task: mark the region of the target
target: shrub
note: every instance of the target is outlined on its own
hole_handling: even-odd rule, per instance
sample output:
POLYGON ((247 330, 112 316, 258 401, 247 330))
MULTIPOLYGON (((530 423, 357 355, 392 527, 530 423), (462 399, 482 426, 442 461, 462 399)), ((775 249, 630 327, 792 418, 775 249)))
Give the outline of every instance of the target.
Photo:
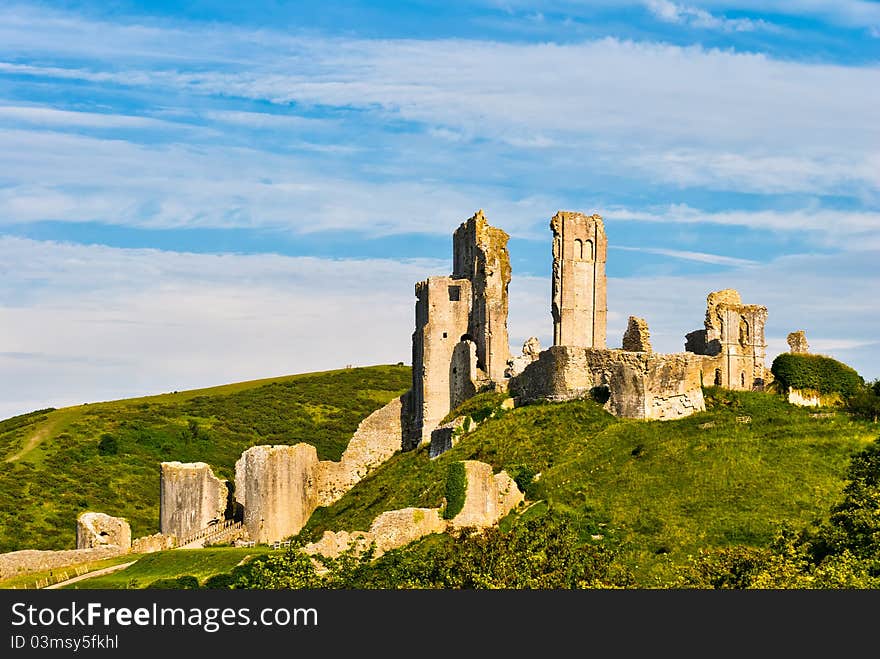
POLYGON ((444 512, 444 519, 452 519, 463 509, 465 501, 465 496, 467 483, 465 467, 463 462, 455 462, 449 465, 446 482, 446 506, 444 512))
POLYGON ((100 455, 116 455, 118 452, 118 441, 111 435, 106 433, 102 435, 98 445, 98 451, 100 455))
POLYGON ((826 356, 819 355, 783 353, 775 358, 771 368, 773 375, 787 388, 812 390, 824 394, 839 393, 845 397, 849 397, 859 392, 864 384, 863 380, 855 370, 845 364, 826 356))

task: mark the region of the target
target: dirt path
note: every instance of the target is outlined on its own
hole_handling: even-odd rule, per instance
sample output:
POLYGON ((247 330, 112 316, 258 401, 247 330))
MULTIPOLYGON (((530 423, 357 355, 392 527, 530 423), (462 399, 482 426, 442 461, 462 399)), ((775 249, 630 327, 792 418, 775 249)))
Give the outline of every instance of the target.
POLYGON ((31 452, 45 440, 63 423, 67 422, 71 416, 68 411, 62 412, 56 411, 51 413, 53 416, 48 420, 42 424, 26 439, 21 449, 4 460, 6 462, 13 462, 22 458, 31 452))
POLYGON ((55 589, 80 581, 122 570, 136 563, 138 561, 132 561, 130 562, 124 563, 97 570, 80 575, 61 582, 56 583, 49 586, 45 589, 55 589))

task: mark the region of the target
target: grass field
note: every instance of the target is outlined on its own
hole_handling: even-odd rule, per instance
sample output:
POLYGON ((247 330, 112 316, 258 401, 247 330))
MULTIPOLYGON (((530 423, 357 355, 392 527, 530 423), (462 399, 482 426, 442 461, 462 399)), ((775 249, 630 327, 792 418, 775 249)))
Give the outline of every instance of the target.
POLYGON ((308 442, 316 446, 320 459, 338 459, 360 421, 409 387, 411 370, 403 366, 377 366, 274 378, 191 391, 36 412, 0 422, 0 552, 22 549, 67 549, 75 545, 75 521, 78 513, 89 510, 127 518, 134 538, 158 532, 159 466, 162 461, 204 461, 212 466, 217 477, 233 479, 234 464, 244 449, 259 444, 308 442))

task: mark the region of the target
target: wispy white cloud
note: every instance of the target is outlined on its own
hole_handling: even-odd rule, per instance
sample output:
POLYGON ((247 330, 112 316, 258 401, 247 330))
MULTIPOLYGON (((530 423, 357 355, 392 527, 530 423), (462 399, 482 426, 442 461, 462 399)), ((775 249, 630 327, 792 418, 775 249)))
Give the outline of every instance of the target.
POLYGON ((631 251, 659 255, 684 260, 717 265, 743 267, 757 264, 758 262, 752 260, 702 252, 695 251, 677 250, 658 248, 611 245, 608 249, 616 250, 631 251))
POLYGON ((719 212, 705 212, 684 204, 677 204, 662 209, 636 210, 621 208, 609 208, 602 211, 603 216, 615 221, 637 221, 670 224, 711 224, 799 234, 810 234, 818 245, 833 246, 849 250, 862 251, 880 249, 880 212, 855 210, 843 211, 818 207, 784 211, 756 210, 734 210, 719 212))
POLYGON ((702 29, 719 30, 730 32, 748 32, 758 30, 765 30, 772 31, 777 27, 761 19, 739 18, 729 18, 722 16, 717 16, 704 9, 697 7, 675 3, 668 0, 645 0, 646 7, 659 19, 666 22, 702 29))

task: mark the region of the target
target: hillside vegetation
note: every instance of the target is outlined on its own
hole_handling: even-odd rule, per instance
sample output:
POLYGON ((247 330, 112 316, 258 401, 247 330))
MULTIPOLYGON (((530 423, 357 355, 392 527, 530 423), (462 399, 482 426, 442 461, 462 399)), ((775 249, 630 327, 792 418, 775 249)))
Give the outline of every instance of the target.
POLYGON ((548 513, 565 518, 587 543, 615 549, 621 565, 632 571, 638 584, 646 587, 669 582, 672 574, 702 550, 739 545, 766 547, 783 525, 801 528, 824 516, 840 497, 851 456, 877 438, 878 426, 851 418, 849 414, 794 407, 775 394, 706 389, 707 411, 676 421, 640 421, 615 418, 591 401, 531 405, 509 411, 497 409, 497 395, 487 394, 466 403, 469 413, 489 417, 448 452, 431 461, 425 449, 397 455, 330 507, 317 510, 301 534, 304 539, 317 539, 324 530, 367 529, 372 519, 382 511, 409 506, 441 506, 449 464, 455 460, 478 459, 507 470, 525 489, 527 500, 535 504, 523 514, 531 519, 548 513), (490 409, 479 411, 480 400, 490 409))
POLYGON ((0 422, 0 552, 22 549, 62 549, 75 547, 75 519, 80 512, 91 510, 128 518, 134 538, 159 531, 159 466, 162 461, 207 461, 219 478, 234 479, 234 464, 244 449, 257 444, 293 444, 304 441, 316 445, 319 458, 338 460, 359 421, 410 387, 410 368, 403 366, 378 366, 290 376, 142 398, 39 411, 0 422))

